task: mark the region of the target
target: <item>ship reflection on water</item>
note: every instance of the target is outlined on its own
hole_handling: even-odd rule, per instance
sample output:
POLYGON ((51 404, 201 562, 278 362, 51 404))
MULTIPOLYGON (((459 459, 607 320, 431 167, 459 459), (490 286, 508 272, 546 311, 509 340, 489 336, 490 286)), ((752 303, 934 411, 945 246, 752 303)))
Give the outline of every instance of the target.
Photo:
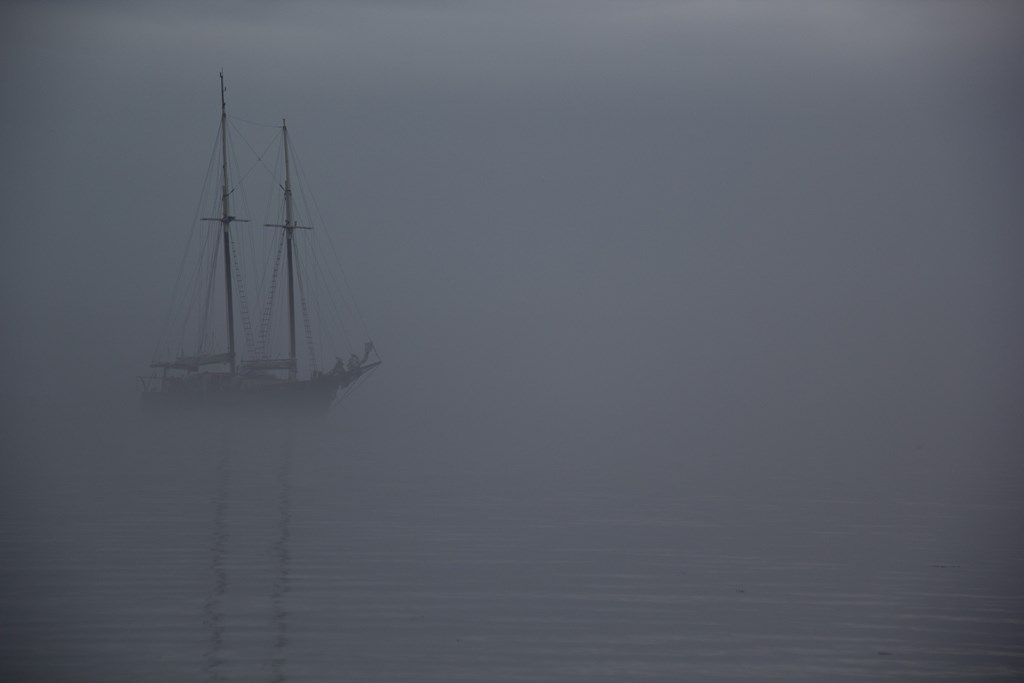
POLYGON ((290 576, 290 538, 291 516, 290 483, 292 452, 294 441, 294 434, 289 431, 282 447, 281 457, 277 476, 278 492, 277 508, 279 517, 279 536, 274 545, 274 553, 276 561, 276 571, 272 594, 275 633, 274 648, 271 666, 275 681, 286 681, 285 671, 287 662, 288 628, 288 615, 287 598, 290 576))
POLYGON ((600 680, 895 680, 941 678, 1020 678, 1023 601, 1018 590, 1024 564, 1008 539, 1023 511, 1017 503, 986 501, 945 502, 904 495, 866 497, 819 488, 740 496, 729 492, 755 489, 736 472, 717 481, 638 483, 617 473, 560 469, 557 452, 500 452, 503 463, 517 455, 517 466, 500 471, 480 466, 506 446, 440 451, 384 449, 352 427, 250 424, 184 430, 179 422, 119 430, 91 421, 40 435, 18 468, 0 538, 8 553, 3 569, 0 664, 5 680, 92 681, 235 680, 311 681, 600 680))
POLYGON ((205 654, 206 668, 212 679, 216 681, 222 663, 223 635, 223 602, 228 586, 228 578, 224 563, 227 539, 225 518, 227 511, 227 501, 230 458, 230 444, 225 440, 220 447, 217 470, 217 483, 213 508, 213 539, 210 550, 210 569, 212 585, 209 595, 204 604, 204 621, 209 631, 209 648, 205 654))
MULTIPOLYGON (((270 615, 273 626, 273 644, 270 652, 269 667, 274 682, 287 681, 288 612, 287 599, 290 578, 291 472, 292 451, 294 444, 294 425, 283 430, 276 458, 276 500, 273 506, 277 514, 276 526, 277 536, 272 545, 272 561, 267 567, 273 574, 270 591, 270 615)), ((210 574, 212 586, 204 606, 204 619, 209 635, 209 646, 205 654, 205 669, 209 680, 225 680, 230 674, 224 658, 225 634, 225 600, 229 590, 230 581, 226 560, 229 547, 228 513, 232 452, 232 445, 226 434, 219 448, 217 471, 217 483, 213 505, 213 537, 210 549, 210 574)))
MULTIPOLYGON (((224 430, 217 451, 216 486, 212 503, 212 541, 210 545, 209 573, 211 585, 204 607, 203 621, 209 634, 209 645, 204 655, 206 679, 213 681, 232 679, 232 663, 225 658, 225 644, 231 645, 232 634, 224 631, 232 619, 229 600, 232 571, 242 576, 238 586, 246 591, 257 573, 262 573, 264 582, 269 581, 268 617, 271 623, 272 640, 267 666, 273 682, 287 681, 289 611, 287 603, 290 579, 291 491, 291 472, 296 424, 292 422, 264 434, 271 457, 265 464, 274 487, 273 499, 266 499, 267 509, 277 516, 264 515, 265 529, 240 529, 240 535, 231 534, 230 509, 232 468, 245 468, 245 452, 238 453, 230 431, 224 430), (277 534, 271 544, 269 560, 263 566, 249 562, 242 564, 230 562, 232 544, 242 548, 256 541, 255 536, 261 536, 264 544, 272 534, 277 534)), ((248 593, 235 603, 258 604, 261 596, 248 593)))

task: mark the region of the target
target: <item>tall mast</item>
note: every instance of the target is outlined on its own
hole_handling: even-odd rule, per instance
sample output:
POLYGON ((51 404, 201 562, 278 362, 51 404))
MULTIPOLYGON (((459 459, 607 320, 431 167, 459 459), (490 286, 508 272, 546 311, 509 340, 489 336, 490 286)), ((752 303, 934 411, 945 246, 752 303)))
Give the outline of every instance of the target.
POLYGON ((230 187, 228 177, 228 170, 225 90, 223 72, 221 70, 220 75, 222 112, 221 117, 222 186, 222 215, 219 221, 222 223, 223 237, 225 283, 227 320, 227 326, 231 373, 234 374, 236 366, 234 324, 233 319, 233 298, 229 228, 233 218, 230 213, 230 187))
POLYGON ((311 229, 310 226, 297 225, 294 220, 293 199, 290 175, 289 141, 286 121, 282 120, 285 172, 284 190, 285 208, 285 222, 281 224, 264 224, 270 227, 284 228, 286 232, 286 251, 288 286, 289 334, 289 353, 288 360, 289 380, 295 380, 297 373, 297 364, 295 322, 294 269, 294 230, 299 229, 311 229))
POLYGON ((289 370, 289 379, 294 380, 297 372, 296 359, 295 314, 293 258, 293 241, 294 237, 293 204, 290 177, 290 167, 288 145, 288 134, 286 120, 282 119, 285 173, 284 197, 285 203, 286 256, 287 260, 288 292, 289 322, 289 359, 291 363, 289 370))

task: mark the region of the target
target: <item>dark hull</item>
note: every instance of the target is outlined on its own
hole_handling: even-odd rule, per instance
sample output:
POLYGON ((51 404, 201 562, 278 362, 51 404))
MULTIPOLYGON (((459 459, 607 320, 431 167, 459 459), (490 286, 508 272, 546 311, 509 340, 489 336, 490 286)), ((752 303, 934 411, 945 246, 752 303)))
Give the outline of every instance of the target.
POLYGON ((364 372, 360 371, 325 375, 310 380, 294 381, 281 381, 253 386, 219 386, 211 387, 166 385, 157 390, 144 391, 141 396, 143 408, 155 411, 231 411, 244 412, 261 411, 305 415, 321 415, 326 413, 336 398, 340 389, 352 384, 364 372))

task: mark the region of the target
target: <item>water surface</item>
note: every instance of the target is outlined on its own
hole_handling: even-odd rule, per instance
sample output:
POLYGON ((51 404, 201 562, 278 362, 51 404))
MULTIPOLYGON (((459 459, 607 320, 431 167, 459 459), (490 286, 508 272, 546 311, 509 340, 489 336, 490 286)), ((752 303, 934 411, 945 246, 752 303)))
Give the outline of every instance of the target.
POLYGON ((479 444, 440 452, 428 441, 420 449, 384 447, 372 435, 327 428, 185 430, 174 427, 111 429, 73 422, 56 431, 24 429, 8 467, 8 493, 0 535, 4 549, 0 657, 9 680, 143 681, 198 680, 278 681, 915 680, 1018 680, 1024 676, 1021 505, 1011 500, 948 500, 920 493, 780 484, 740 471, 681 478, 678 469, 641 476, 612 458, 578 471, 555 453, 497 451, 520 466, 483 467, 495 455, 479 444))

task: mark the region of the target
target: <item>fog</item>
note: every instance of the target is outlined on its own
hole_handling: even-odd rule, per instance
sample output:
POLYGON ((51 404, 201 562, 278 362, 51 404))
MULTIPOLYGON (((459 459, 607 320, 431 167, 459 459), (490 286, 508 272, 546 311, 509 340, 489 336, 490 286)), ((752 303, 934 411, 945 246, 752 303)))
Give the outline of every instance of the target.
MULTIPOLYGON (((87 661, 91 680, 210 677, 382 680, 658 680, 1020 676, 1024 414, 1024 192, 1023 9, 1012 2, 555 2, 208 3, 10 2, 0 8, 4 94, 0 191, 7 229, 2 257, 3 513, 10 549, 3 560, 10 672, 69 676, 75 661, 87 661), (892 590, 953 622, 937 635, 926 628, 891 659, 882 636, 855 655, 786 654, 764 662, 751 655, 779 629, 805 645, 831 627, 803 632, 806 614, 756 604, 722 612, 715 633, 751 632, 729 663, 690 643, 687 663, 671 659, 680 643, 640 647, 611 660, 581 646, 588 629, 573 630, 577 669, 550 652, 539 659, 522 632, 492 632, 504 650, 458 648, 386 626, 388 593, 349 593, 373 627, 357 636, 372 653, 402 647, 410 659, 331 659, 302 648, 349 626, 327 617, 292 638, 291 668, 245 669, 246 647, 193 671, 188 646, 149 639, 145 665, 71 629, 46 638, 33 626, 65 613, 37 596, 88 589, 106 570, 45 574, 81 557, 63 524, 82 514, 123 573, 160 584, 140 557, 187 507, 197 534, 209 532, 211 499, 253 506, 240 537, 288 499, 297 539, 289 557, 344 573, 364 560, 321 555, 323 538, 298 533, 303 519, 327 526, 398 520, 368 547, 408 522, 402 559, 372 568, 436 590, 435 615, 458 612, 478 628, 537 615, 516 613, 517 568, 482 579, 467 568, 478 551, 521 566, 555 602, 572 591, 539 569, 565 541, 530 520, 589 521, 595 543, 645 556, 679 552, 680 572, 701 557, 790 557, 855 570, 868 584, 896 568, 927 577, 892 590), (229 114, 266 125, 286 120, 383 366, 322 423, 292 432, 285 478, 279 441, 209 423, 154 426, 139 419, 134 377, 148 373, 220 115, 217 73, 224 69, 229 114), (447 600, 446 571, 511 586, 501 602, 447 600), (693 547, 657 526, 623 523, 656 509, 665 524, 709 523, 693 547), (987 596, 1002 620, 971 625, 974 605, 949 605, 953 595, 987 596), (111 539, 98 529, 120 517, 157 522, 111 539), (846 525, 869 529, 833 545, 814 541, 846 525), (225 452, 233 453, 231 486, 215 487, 225 452)), ((621 615, 595 627, 620 645, 650 628, 621 615)), ((711 595, 722 573, 696 571, 685 595, 711 595)), ((811 577, 806 600, 850 587, 811 577)), ((69 621, 87 631, 105 612, 82 609, 69 621)), ((610 573, 618 560, 597 558, 579 566, 610 573)), ((907 623, 894 616, 877 627, 898 633, 907 623)), ((124 625, 165 623, 147 612, 124 625)), ((441 633, 461 632, 440 616, 441 633)))

